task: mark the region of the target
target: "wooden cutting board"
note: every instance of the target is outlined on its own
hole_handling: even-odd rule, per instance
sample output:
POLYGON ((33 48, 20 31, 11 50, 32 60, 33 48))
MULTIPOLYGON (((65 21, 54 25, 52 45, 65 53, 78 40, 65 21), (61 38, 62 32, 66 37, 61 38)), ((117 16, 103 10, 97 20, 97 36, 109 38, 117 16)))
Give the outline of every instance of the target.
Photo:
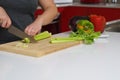
POLYGON ((12 42, 0 45, 0 50, 2 51, 13 52, 11 53, 21 54, 29 56, 38 57, 48 54, 52 53, 53 52, 67 48, 73 46, 77 45, 81 43, 80 41, 71 42, 61 43, 57 43, 53 44, 49 43, 50 39, 51 38, 46 38, 48 39, 40 40, 40 41, 36 43, 32 43, 28 44, 28 47, 22 47, 21 44, 23 45, 24 44, 19 41, 12 42))

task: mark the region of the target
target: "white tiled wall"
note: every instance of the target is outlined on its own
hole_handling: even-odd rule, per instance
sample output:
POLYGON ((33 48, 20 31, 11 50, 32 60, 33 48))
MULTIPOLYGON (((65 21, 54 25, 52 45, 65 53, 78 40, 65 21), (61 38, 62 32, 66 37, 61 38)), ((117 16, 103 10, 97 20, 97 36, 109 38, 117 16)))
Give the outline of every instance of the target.
POLYGON ((74 1, 72 0, 54 0, 55 3, 72 3, 74 1))

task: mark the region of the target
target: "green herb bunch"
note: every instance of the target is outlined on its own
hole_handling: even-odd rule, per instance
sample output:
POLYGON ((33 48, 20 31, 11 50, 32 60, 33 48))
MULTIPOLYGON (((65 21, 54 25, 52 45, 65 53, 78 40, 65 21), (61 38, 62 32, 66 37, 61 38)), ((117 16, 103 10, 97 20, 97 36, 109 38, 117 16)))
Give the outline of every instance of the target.
POLYGON ((94 29, 94 25, 88 20, 80 20, 78 21, 77 22, 77 26, 76 24, 77 31, 76 32, 72 32, 70 35, 70 37, 75 38, 73 37, 81 38, 85 44, 92 44, 94 41, 94 39, 99 37, 101 33, 99 32, 95 32, 94 29))

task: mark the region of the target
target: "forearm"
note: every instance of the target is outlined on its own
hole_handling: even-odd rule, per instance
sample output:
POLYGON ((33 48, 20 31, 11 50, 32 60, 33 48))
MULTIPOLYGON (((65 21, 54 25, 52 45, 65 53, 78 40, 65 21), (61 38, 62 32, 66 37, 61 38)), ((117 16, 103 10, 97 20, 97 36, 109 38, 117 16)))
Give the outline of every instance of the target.
POLYGON ((46 8, 43 13, 44 14, 38 15, 38 16, 35 21, 36 22, 38 22, 43 25, 46 25, 52 22, 54 20, 52 19, 56 19, 55 18, 58 14, 57 8, 55 6, 51 6, 47 8, 46 8))
POLYGON ((26 29, 25 28, 25 33, 27 33, 29 35, 33 36, 41 31, 42 27, 43 26, 48 24, 52 22, 58 14, 57 8, 53 1, 54 0, 39 0, 39 5, 40 3, 41 7, 44 11, 41 15, 38 15, 38 16, 34 22, 32 24, 28 25, 26 29))

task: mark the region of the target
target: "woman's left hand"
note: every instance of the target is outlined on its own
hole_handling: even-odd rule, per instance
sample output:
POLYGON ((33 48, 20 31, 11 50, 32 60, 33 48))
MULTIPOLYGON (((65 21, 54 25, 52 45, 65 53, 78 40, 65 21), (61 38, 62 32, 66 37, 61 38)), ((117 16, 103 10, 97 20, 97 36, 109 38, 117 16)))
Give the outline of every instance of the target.
POLYGON ((42 24, 41 26, 39 22, 39 24, 35 22, 31 23, 33 24, 28 25, 25 29, 25 33, 31 36, 33 36, 40 32, 42 27, 42 24))

